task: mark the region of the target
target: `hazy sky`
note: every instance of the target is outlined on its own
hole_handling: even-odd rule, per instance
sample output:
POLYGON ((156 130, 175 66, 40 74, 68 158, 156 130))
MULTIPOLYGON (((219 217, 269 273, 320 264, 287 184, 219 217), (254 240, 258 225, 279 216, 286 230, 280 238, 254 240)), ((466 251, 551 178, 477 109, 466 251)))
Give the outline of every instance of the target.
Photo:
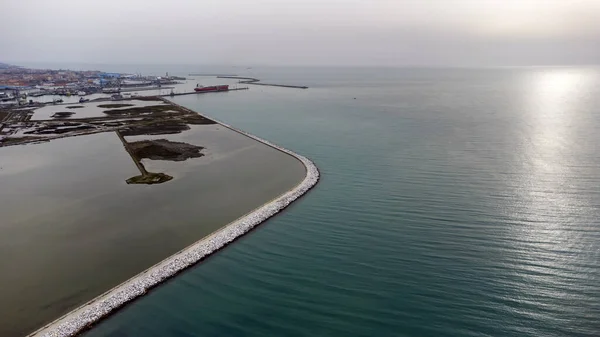
POLYGON ((460 65, 600 64, 600 0, 185 0, 38 0, 0 0, 0 61, 114 63, 262 64, 267 65, 460 65))

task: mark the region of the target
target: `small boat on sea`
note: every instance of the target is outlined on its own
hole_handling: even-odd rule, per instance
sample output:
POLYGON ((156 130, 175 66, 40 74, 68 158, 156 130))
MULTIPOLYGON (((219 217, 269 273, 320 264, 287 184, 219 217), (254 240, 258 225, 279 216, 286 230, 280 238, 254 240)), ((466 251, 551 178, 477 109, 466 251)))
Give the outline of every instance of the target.
POLYGON ((79 103, 84 103, 89 101, 89 99, 86 99, 82 97, 79 99, 79 103))
POLYGON ((223 85, 207 86, 203 86, 197 85, 195 89, 194 87, 194 91, 199 92, 211 92, 224 91, 228 91, 229 89, 229 85, 223 85))

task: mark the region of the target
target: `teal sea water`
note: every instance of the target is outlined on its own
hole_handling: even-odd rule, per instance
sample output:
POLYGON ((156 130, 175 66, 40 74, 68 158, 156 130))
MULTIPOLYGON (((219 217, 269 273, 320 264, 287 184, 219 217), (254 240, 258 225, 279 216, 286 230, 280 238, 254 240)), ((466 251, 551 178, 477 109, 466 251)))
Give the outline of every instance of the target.
POLYGON ((85 337, 150 336, 594 336, 600 335, 600 72, 597 68, 556 68, 466 69, 356 69, 261 68, 230 71, 274 82, 309 85, 309 90, 257 87, 247 91, 179 97, 174 101, 310 157, 322 171, 322 181, 308 195, 237 242, 130 305, 86 333, 85 337))

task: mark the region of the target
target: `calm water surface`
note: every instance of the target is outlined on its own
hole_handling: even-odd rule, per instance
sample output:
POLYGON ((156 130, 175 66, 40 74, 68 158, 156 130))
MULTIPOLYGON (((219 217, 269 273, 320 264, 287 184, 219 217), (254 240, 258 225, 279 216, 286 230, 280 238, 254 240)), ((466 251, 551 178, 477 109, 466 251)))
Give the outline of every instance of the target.
POLYGON ((593 68, 533 68, 473 70, 457 69, 289 69, 249 69, 247 73, 267 80, 310 85, 311 90, 253 87, 251 91, 214 95, 180 97, 175 101, 220 119, 312 158, 322 171, 323 180, 308 196, 246 237, 128 307, 88 332, 86 337, 115 336, 580 336, 600 335, 600 199, 600 72, 593 68))

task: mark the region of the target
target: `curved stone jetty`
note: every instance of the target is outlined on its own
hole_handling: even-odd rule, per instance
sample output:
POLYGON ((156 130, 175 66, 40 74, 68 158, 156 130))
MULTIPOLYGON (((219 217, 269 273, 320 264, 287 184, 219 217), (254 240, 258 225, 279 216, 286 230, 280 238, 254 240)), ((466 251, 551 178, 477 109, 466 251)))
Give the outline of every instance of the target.
MULTIPOLYGON (((146 294, 149 290, 212 254, 251 230, 269 218, 273 216, 310 190, 319 181, 319 172, 314 163, 305 157, 224 123, 214 120, 219 124, 256 140, 294 157, 303 163, 306 168, 306 177, 301 183, 287 192, 204 238, 130 279, 29 335, 31 337, 60 337, 73 336, 92 325, 134 299, 146 294)), ((192 111, 186 108, 181 107, 186 110, 192 111)))

